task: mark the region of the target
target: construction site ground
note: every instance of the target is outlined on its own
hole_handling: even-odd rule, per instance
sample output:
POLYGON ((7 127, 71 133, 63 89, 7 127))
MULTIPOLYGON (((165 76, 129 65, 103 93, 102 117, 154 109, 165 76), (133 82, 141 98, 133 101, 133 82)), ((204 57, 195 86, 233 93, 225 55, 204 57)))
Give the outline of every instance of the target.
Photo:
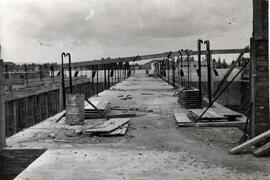
POLYGON ((138 115, 131 118, 129 127, 125 136, 107 137, 83 135, 78 135, 73 132, 77 129, 88 128, 97 124, 104 120, 97 119, 87 120, 85 125, 81 126, 71 126, 64 124, 64 119, 57 123, 54 121, 63 113, 60 113, 34 126, 24 130, 7 139, 7 149, 47 149, 47 151, 38 158, 19 175, 16 179, 156 179, 241 179, 245 180, 250 179, 270 179, 270 168, 269 157, 259 158, 255 157, 251 154, 229 155, 228 150, 237 145, 239 140, 244 133, 236 128, 208 128, 186 127, 181 128, 177 127, 174 118, 174 112, 187 112, 188 110, 180 106, 177 101, 177 97, 173 97, 174 89, 170 85, 158 78, 149 77, 141 71, 135 75, 105 91, 99 94, 98 99, 104 99, 111 102, 111 106, 115 108, 126 109, 138 115), (132 99, 122 100, 121 95, 131 95, 132 99))

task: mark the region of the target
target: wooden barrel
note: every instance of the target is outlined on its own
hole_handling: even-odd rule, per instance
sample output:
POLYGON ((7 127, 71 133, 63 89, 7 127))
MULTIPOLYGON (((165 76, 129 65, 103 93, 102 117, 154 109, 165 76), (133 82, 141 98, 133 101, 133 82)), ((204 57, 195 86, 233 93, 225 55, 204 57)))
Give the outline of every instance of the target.
POLYGON ((83 124, 84 122, 85 115, 84 110, 84 105, 85 95, 83 94, 67 94, 66 102, 66 124, 73 125, 83 124))

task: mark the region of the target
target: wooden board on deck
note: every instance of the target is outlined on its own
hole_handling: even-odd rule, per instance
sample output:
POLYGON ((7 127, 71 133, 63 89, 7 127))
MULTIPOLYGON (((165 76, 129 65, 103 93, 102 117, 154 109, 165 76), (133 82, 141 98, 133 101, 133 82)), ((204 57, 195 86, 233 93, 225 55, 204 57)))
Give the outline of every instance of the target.
POLYGON ((174 113, 174 115, 176 122, 178 125, 179 126, 193 126, 194 124, 187 116, 185 113, 174 113))
POLYGON ((129 124, 128 122, 127 124, 125 124, 121 126, 113 131, 108 133, 100 134, 102 136, 122 136, 126 134, 129 124))
POLYGON ((87 134, 98 133, 106 133, 110 132, 127 123, 130 121, 130 118, 115 118, 111 119, 107 121, 100 125, 90 129, 85 130, 86 135, 87 134))

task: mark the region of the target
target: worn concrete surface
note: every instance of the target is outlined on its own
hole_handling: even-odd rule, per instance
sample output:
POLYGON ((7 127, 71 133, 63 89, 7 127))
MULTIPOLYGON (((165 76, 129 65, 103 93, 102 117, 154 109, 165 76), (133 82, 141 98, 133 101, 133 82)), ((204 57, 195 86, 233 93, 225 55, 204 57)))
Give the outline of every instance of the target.
POLYGON ((79 136, 72 133, 75 128, 86 128, 94 125, 100 123, 100 120, 88 120, 85 126, 67 126, 63 122, 57 123, 53 122, 60 114, 32 127, 25 130, 7 139, 8 148, 47 148, 48 150, 23 172, 17 179, 137 179, 249 179, 270 179, 269 171, 270 167, 269 158, 256 158, 249 154, 235 155, 233 156, 228 154, 228 150, 237 145, 237 142, 242 135, 241 131, 235 128, 178 128, 175 123, 173 115, 174 112, 187 112, 177 102, 176 97, 173 97, 173 91, 172 87, 160 80, 152 77, 147 77, 143 74, 138 74, 102 93, 96 98, 110 100, 113 106, 123 108, 127 108, 139 115, 131 119, 130 126, 126 135, 122 137, 91 137, 84 135, 79 136), (122 100, 118 96, 121 95, 132 95, 132 99, 122 100), (151 95, 142 95, 142 93, 154 93, 151 95))

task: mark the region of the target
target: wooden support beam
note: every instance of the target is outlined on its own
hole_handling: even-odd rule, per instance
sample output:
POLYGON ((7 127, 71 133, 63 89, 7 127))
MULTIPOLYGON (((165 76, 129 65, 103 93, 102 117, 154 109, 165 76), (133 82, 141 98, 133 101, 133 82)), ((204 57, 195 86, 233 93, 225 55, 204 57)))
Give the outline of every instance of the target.
MULTIPOLYGON (((102 64, 106 64, 130 62, 145 60, 158 59, 166 58, 170 52, 163 52, 165 53, 150 54, 146 55, 134 56, 118 58, 110 58, 109 60, 107 59, 84 61, 73 63, 71 63, 71 67, 77 67, 93 65, 102 64)), ((211 55, 220 54, 237 54, 241 53, 242 49, 215 49, 217 50, 212 50, 210 51, 211 55)), ((172 51, 170 55, 171 57, 175 56, 179 56, 179 51, 172 51)), ((192 51, 191 50, 190 55, 198 55, 198 51, 192 51)), ((201 50, 201 55, 203 55, 207 54, 207 51, 203 50, 202 52, 201 50)), ((187 55, 186 52, 182 52, 182 55, 187 55)), ((69 66, 66 64, 64 64, 64 67, 66 68, 69 66)))
POLYGON ((215 92, 214 92, 213 96, 216 97, 216 96, 224 85, 227 80, 229 76, 233 70, 241 60, 244 54, 249 50, 249 46, 247 46, 243 49, 242 50, 236 61, 231 65, 229 69, 224 76, 222 80, 217 87, 215 92))
POLYGON ((261 156, 268 155, 270 152, 270 142, 267 143, 254 151, 253 152, 254 155, 260 157, 261 156))
POLYGON ((249 140, 244 143, 240 144, 241 145, 234 147, 236 148, 232 148, 230 151, 230 154, 235 154, 239 152, 245 148, 249 147, 270 137, 270 130, 267 131, 249 140))
POLYGON ((0 59, 0 151, 5 145, 6 147, 6 127, 5 112, 5 108, 4 91, 4 85, 3 66, 3 61, 4 60, 0 59))

